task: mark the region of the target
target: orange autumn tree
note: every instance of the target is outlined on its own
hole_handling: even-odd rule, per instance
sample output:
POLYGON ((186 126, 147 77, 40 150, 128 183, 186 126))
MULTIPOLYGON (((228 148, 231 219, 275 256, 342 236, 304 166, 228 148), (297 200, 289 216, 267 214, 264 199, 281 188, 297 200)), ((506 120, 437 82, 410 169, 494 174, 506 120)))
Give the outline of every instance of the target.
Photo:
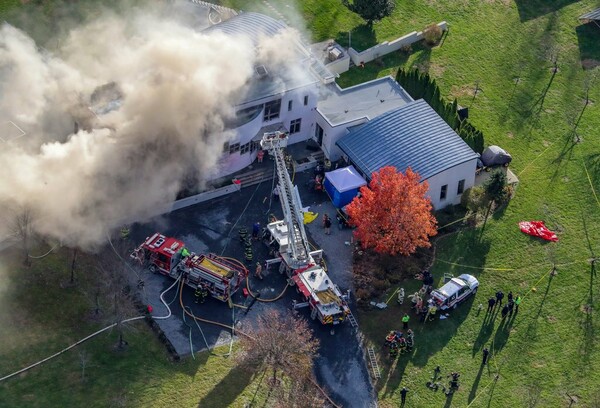
POLYGON ((405 175, 399 172, 392 166, 387 166, 372 174, 372 178, 368 186, 360 188, 360 196, 355 198, 346 209, 352 225, 356 226, 354 234, 364 248, 370 248, 379 253, 394 255, 398 254, 409 255, 415 252, 418 247, 430 247, 429 237, 436 235, 437 221, 431 213, 432 206, 430 200, 426 195, 428 188, 428 183, 419 183, 420 175, 408 168, 405 175))

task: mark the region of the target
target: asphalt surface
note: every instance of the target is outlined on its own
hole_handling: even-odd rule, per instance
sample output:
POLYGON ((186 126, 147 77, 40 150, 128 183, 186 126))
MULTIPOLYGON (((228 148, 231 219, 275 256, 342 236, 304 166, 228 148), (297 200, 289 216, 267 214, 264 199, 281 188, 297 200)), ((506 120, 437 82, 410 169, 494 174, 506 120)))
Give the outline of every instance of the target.
MULTIPOLYGON (((158 232, 181 239, 191 251, 198 253, 212 253, 244 261, 243 246, 239 240, 238 229, 243 226, 251 233, 253 223, 258 221, 265 226, 271 213, 279 219, 283 218, 280 202, 270 200, 274 180, 265 180, 261 184, 244 188, 239 192, 158 217, 145 224, 133 226, 131 237, 138 244, 146 237, 158 232)), ((324 326, 310 319, 308 307, 298 312, 306 318, 321 344, 318 357, 315 363, 315 374, 319 382, 334 400, 345 407, 367 407, 374 404, 374 392, 365 358, 356 331, 348 322, 334 327, 324 326)), ((352 288, 351 270, 352 254, 350 242, 352 233, 349 229, 339 230, 335 221, 335 209, 324 192, 309 191, 307 182, 312 176, 312 169, 295 175, 295 182, 299 189, 303 206, 319 214, 319 218, 306 226, 307 234, 314 245, 324 250, 329 275, 342 291, 352 288), (321 221, 323 212, 327 212, 334 222, 329 236, 325 234, 321 221)), ((230 342, 231 330, 211 324, 203 323, 196 324, 191 318, 185 318, 179 302, 179 295, 176 286, 164 295, 164 299, 169 303, 173 316, 169 319, 157 321, 179 355, 183 356, 230 342)), ((230 309, 227 304, 210 297, 204 304, 194 304, 192 288, 184 287, 182 295, 183 303, 196 316, 231 326, 234 321, 236 328, 250 327, 261 313, 272 308, 282 311, 291 311, 292 299, 301 300, 294 287, 290 287, 279 301, 267 303, 257 301, 248 312, 240 308, 230 309)), ((286 286, 286 279, 276 269, 263 271, 263 281, 254 277, 254 265, 269 258, 266 245, 259 241, 253 244, 254 256, 253 263, 249 265, 250 273, 249 283, 253 292, 260 292, 262 300, 276 298, 286 286)), ((145 283, 142 293, 143 301, 153 306, 154 316, 164 316, 168 313, 158 296, 175 282, 169 277, 142 271, 142 277, 145 283)), ((251 298, 244 298, 241 287, 234 296, 234 304, 249 305, 251 298)))

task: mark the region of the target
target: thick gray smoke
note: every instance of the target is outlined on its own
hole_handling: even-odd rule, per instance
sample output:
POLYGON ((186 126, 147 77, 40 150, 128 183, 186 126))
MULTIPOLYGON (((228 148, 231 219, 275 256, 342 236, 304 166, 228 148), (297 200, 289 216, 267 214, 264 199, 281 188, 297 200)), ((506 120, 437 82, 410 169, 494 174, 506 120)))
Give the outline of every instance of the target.
MULTIPOLYGON (((16 139, 8 142, 0 142, 0 203, 9 206, 28 206, 36 215, 34 226, 38 233, 56 238, 67 244, 90 248, 105 240, 107 230, 115 227, 124 220, 141 219, 174 200, 186 176, 204 181, 214 173, 227 137, 222 125, 233 113, 233 107, 245 90, 261 55, 246 38, 231 38, 217 32, 203 34, 172 20, 138 12, 125 18, 109 14, 74 30, 53 54, 39 49, 26 34, 5 23, 0 30, 0 120, 3 140, 16 139), (12 123, 24 130, 26 135, 16 138, 20 133, 12 123)), ((280 39, 265 39, 259 49, 268 50, 280 39)))

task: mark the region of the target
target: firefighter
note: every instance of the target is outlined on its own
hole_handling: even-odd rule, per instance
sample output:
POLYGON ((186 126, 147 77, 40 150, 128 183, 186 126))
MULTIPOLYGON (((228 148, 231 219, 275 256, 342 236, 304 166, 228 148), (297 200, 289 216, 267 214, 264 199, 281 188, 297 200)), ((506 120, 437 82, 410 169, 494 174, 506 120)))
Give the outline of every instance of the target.
POLYGON ((390 358, 395 359, 398 355, 398 343, 394 340, 390 345, 390 350, 389 352, 390 358))
POLYGON ((201 285, 198 285, 194 293, 195 301, 196 304, 204 303, 208 294, 208 292, 205 286, 201 285))
POLYGON ((428 310, 429 319, 427 320, 431 321, 435 320, 435 316, 437 311, 437 307, 432 303, 434 302, 430 303, 428 310))
POLYGON ((407 351, 407 342, 405 338, 404 337, 400 337, 398 340, 398 345, 400 353, 403 354, 407 351))
POLYGON ((251 264, 253 260, 253 251, 251 246, 246 246, 245 253, 245 260, 247 264, 251 264))
POLYGON ((243 227, 239 229, 239 234, 240 242, 244 242, 247 240, 248 236, 248 232, 246 228, 243 227))
POLYGON ((390 346, 396 339, 396 332, 392 330, 392 331, 389 332, 385 339, 384 346, 390 346))
POLYGON ((262 274, 262 266, 260 262, 257 262, 256 265, 255 276, 261 280, 263 279, 262 274))
POLYGON ((412 349, 414 346, 414 332, 410 329, 409 328, 406 334, 406 339, 407 349, 408 351, 412 351, 412 349))
POLYGON ((126 225, 125 225, 121 228, 120 233, 122 241, 123 240, 125 240, 129 238, 130 231, 128 226, 126 225))

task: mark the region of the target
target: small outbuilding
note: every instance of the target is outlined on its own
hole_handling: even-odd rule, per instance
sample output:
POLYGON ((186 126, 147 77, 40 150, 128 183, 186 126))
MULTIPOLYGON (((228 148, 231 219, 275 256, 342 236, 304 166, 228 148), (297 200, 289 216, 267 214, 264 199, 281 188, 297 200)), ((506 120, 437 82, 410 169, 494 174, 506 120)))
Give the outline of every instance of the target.
POLYGON ((331 198, 334 205, 338 208, 343 207, 351 202, 358 194, 360 188, 368 183, 364 179, 353 166, 349 166, 325 173, 325 178, 324 185, 327 192, 331 198))

